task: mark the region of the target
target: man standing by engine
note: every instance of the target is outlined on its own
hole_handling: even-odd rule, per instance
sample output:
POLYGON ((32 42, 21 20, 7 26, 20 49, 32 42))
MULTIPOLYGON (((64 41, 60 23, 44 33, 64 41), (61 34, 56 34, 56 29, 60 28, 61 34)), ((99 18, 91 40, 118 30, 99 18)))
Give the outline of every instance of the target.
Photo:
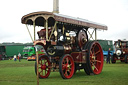
POLYGON ((110 57, 112 52, 111 53, 111 48, 109 48, 108 53, 107 60, 106 64, 107 63, 109 62, 110 65, 110 57))

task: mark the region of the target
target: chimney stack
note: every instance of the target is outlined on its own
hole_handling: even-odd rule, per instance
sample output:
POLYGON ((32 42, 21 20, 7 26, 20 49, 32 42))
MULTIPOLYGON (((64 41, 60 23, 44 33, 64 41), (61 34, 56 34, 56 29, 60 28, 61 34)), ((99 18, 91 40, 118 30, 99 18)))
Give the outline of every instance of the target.
POLYGON ((53 13, 59 13, 59 0, 53 0, 53 13))

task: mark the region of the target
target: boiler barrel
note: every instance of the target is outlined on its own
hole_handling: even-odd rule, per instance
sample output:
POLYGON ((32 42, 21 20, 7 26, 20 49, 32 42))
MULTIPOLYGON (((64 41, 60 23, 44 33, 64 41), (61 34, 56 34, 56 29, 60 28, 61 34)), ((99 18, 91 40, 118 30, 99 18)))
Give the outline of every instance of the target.
POLYGON ((54 56, 52 57, 58 56, 62 56, 64 54, 70 53, 71 51, 71 47, 68 45, 50 45, 52 46, 48 47, 47 52, 49 56, 54 56))

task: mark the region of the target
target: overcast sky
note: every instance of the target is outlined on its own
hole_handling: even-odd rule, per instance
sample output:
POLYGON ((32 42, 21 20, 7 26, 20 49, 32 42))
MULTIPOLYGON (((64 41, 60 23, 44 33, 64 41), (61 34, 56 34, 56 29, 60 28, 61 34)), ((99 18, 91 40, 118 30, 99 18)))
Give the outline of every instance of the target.
MULTIPOLYGON (((127 39, 128 41, 128 0, 59 0, 59 10, 60 14, 62 14, 70 16, 77 17, 85 19, 99 23, 104 24, 108 26, 108 30, 106 31, 98 31, 97 34, 98 32, 97 38, 100 39, 114 40, 123 39, 127 39)), ((32 12, 43 11, 47 11, 52 12, 53 10, 53 0, 1 0, 0 3, 0 43, 5 42, 23 42, 21 43, 31 42, 31 39, 29 35, 25 25, 21 23, 21 17, 25 15, 32 12)), ((30 29, 32 33, 32 31, 34 29, 30 29)))

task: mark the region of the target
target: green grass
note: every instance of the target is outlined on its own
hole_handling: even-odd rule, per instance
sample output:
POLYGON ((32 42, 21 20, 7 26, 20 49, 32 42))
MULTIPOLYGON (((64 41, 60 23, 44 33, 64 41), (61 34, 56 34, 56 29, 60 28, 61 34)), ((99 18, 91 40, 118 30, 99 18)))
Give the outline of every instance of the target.
MULTIPOLYGON (((71 79, 62 79, 59 73, 60 72, 51 72, 50 76, 46 79, 40 79, 39 82, 40 85, 127 85, 128 83, 128 64, 123 63, 119 62, 115 63, 117 64, 108 64, 104 63, 104 65, 102 73, 98 75, 89 76, 85 74, 85 73, 82 69, 81 71, 76 73, 71 79)), ((0 61, 0 85, 37 85, 36 77, 34 69, 34 61, 27 61, 22 59, 21 62, 17 61, 15 62, 12 60, 8 60, 0 61)))

